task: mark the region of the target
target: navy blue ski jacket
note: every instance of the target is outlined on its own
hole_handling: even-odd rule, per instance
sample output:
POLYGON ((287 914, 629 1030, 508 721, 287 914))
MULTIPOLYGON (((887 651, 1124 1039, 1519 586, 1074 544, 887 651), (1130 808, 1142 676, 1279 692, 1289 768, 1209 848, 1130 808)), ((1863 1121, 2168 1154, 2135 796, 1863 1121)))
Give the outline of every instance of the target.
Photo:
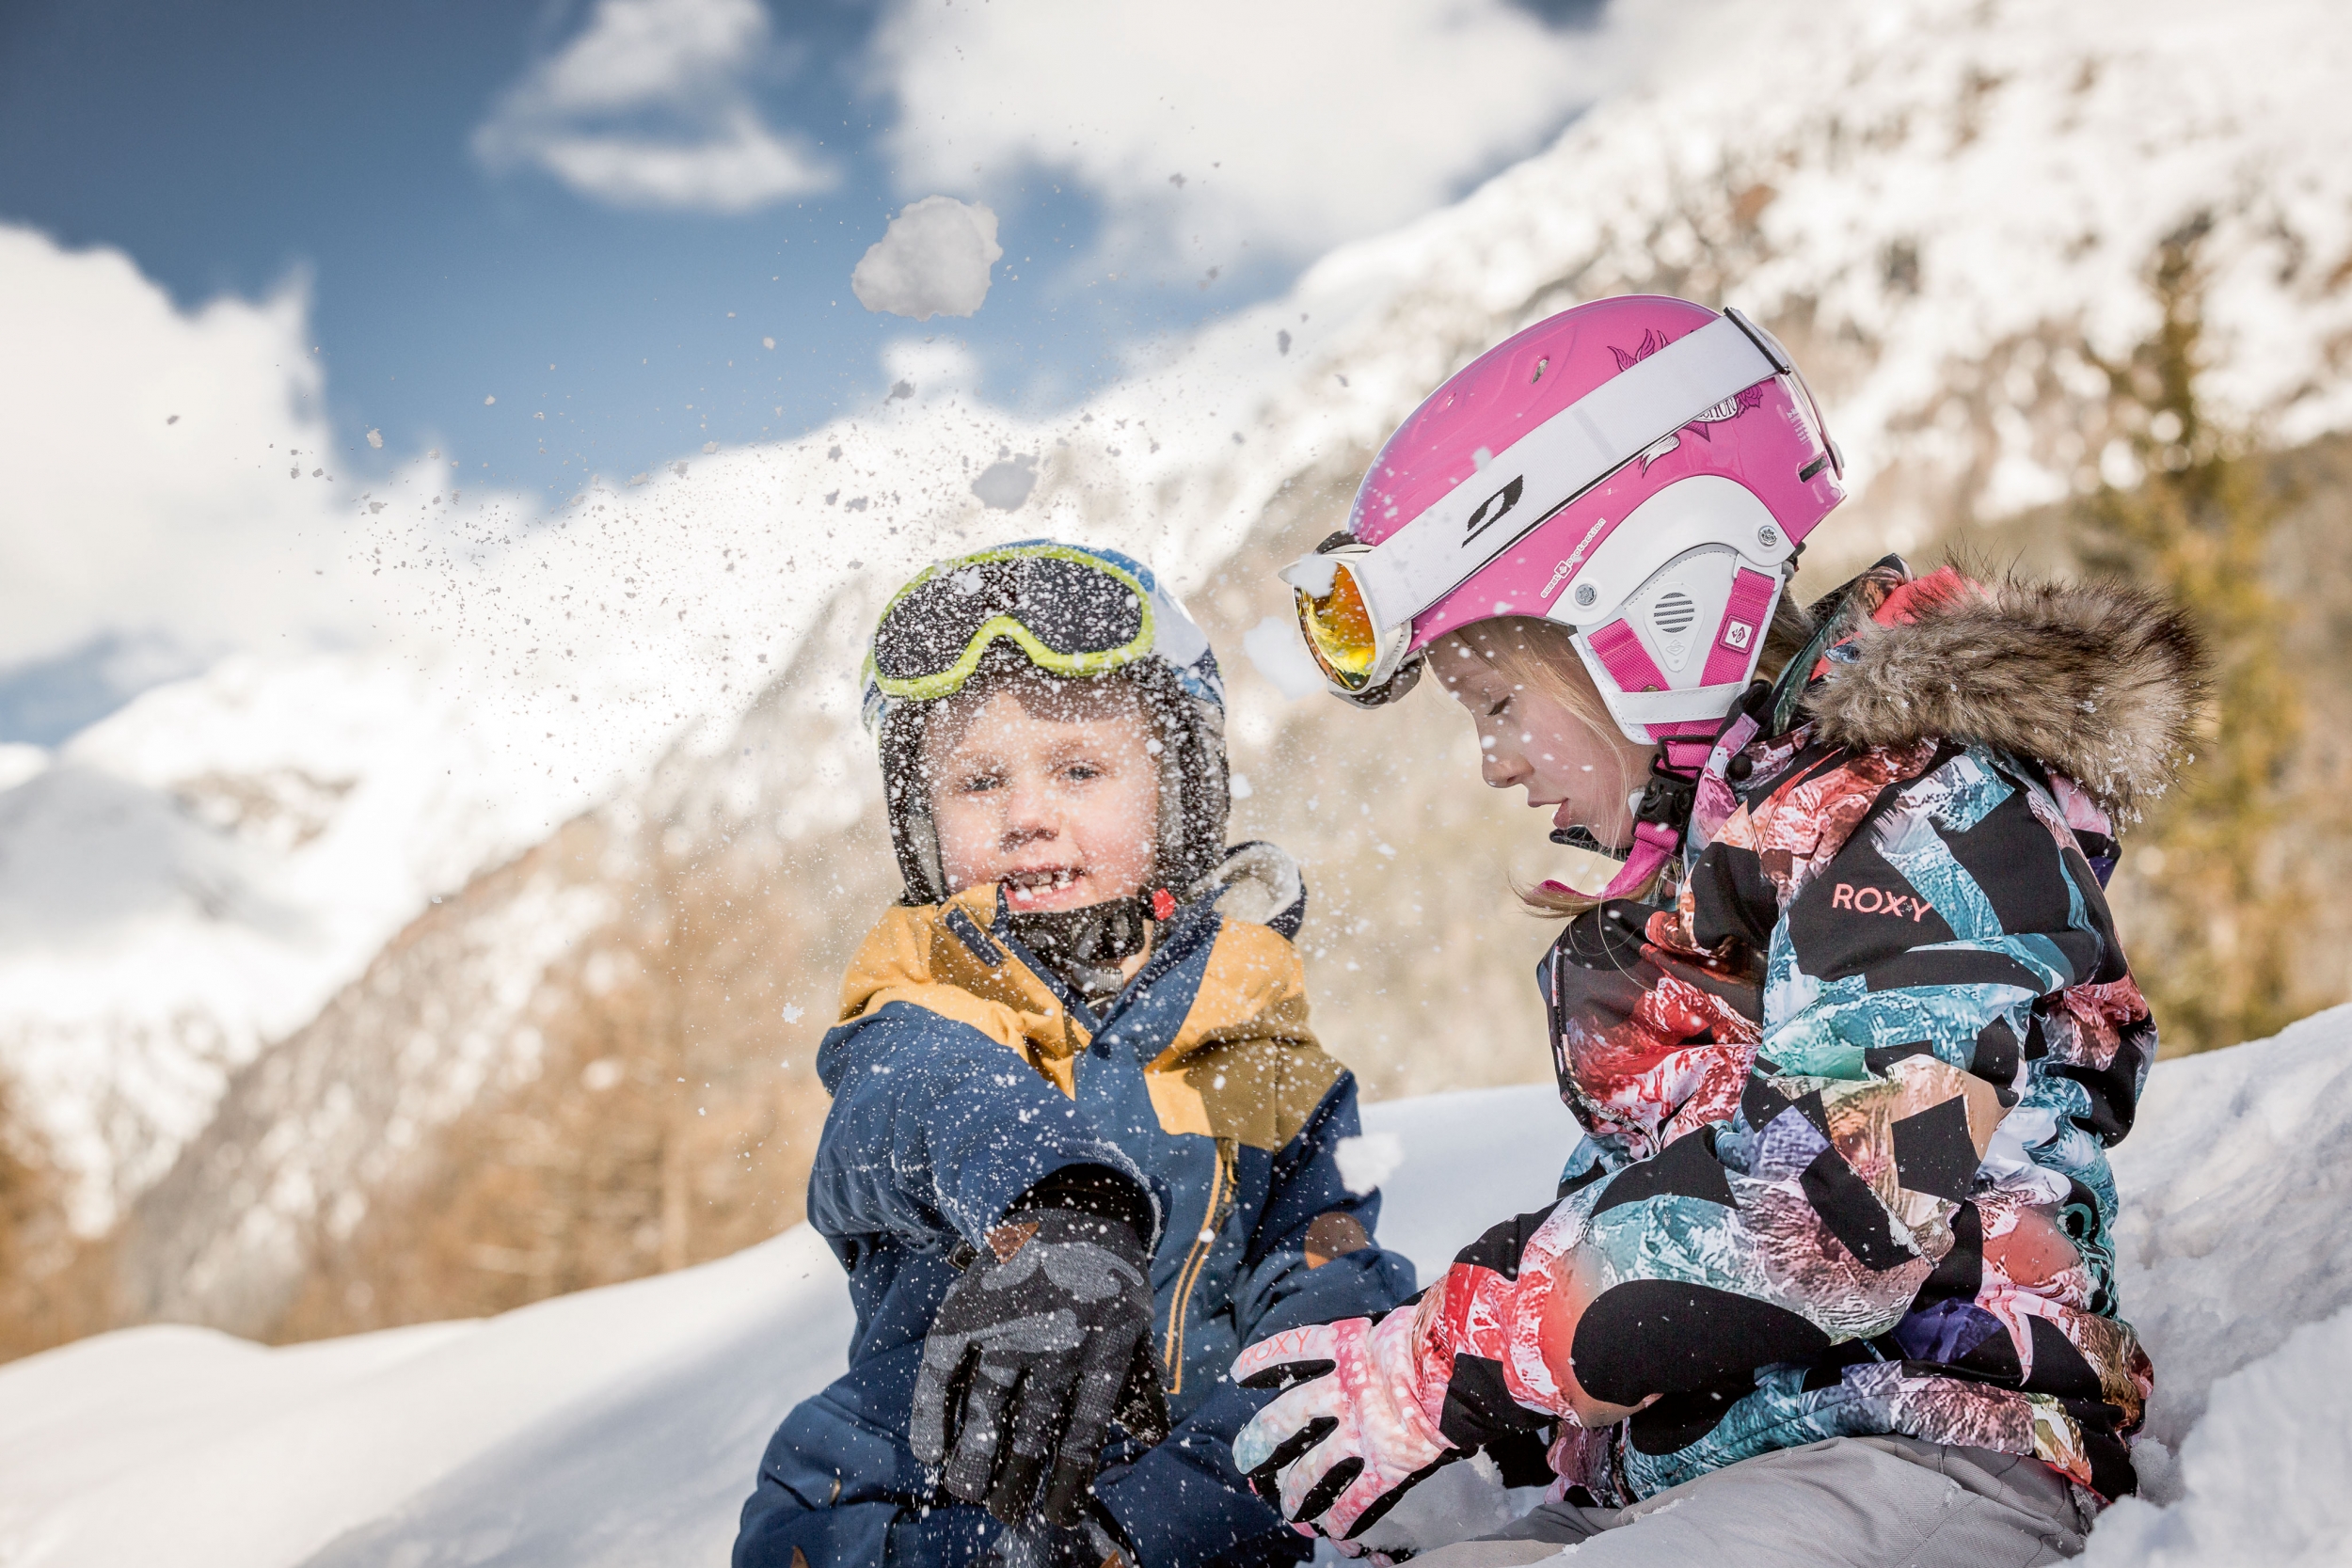
POLYGON ((962 1243, 977 1247, 1015 1200, 1053 1172, 1079 1164, 1125 1171, 1152 1195, 1160 1222, 1152 1244, 1155 1346, 1176 1431, 1151 1449, 1122 1438, 1107 1449, 1095 1497, 1142 1568, 1185 1568, 1304 1561, 1309 1551, 1233 1469, 1230 1439, 1268 1397, 1238 1389, 1223 1375, 1239 1348, 1289 1327, 1383 1310, 1409 1297, 1417 1286, 1410 1261, 1370 1243, 1379 1196, 1348 1191, 1333 1151, 1359 1130, 1356 1083, 1311 1034, 1295 932, 1304 896, 1261 924, 1220 911, 1214 898, 1180 909, 1136 977, 1098 1014, 1013 938, 994 888, 977 888, 938 906, 892 909, 869 936, 845 980, 842 1021, 822 1045, 818 1070, 834 1101, 810 1182, 808 1216, 842 1261, 857 1315, 847 1375, 793 1410, 771 1441, 735 1546, 735 1568, 985 1564, 1003 1527, 939 1489, 907 1447, 906 1428, 924 1340, 962 1243))

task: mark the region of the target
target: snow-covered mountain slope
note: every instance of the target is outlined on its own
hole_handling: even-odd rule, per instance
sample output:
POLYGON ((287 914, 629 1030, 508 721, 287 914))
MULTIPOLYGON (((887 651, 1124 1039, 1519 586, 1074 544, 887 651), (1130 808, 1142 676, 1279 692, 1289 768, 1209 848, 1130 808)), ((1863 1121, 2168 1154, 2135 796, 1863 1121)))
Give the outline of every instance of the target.
MULTIPOLYGON (((870 780, 846 771, 864 748, 845 745, 836 684, 803 678, 799 661, 783 667, 722 746, 677 750, 640 786, 453 895, 413 922, 317 1014, 232 1078, 218 1111, 164 1179, 140 1195, 115 1238, 116 1296, 128 1319, 191 1322, 273 1339, 516 1304, 503 1286, 452 1299, 423 1257, 434 1243, 397 1216, 435 1228, 453 1197, 436 1182, 459 1167, 564 1167, 525 1195, 507 1178, 501 1218, 541 1205, 513 1236, 481 1216, 450 1243, 468 1257, 494 1256, 544 1294, 721 1255, 796 1221, 804 1151, 825 1103, 813 1071, 814 1036, 831 1022, 834 983, 862 928, 853 916, 886 904, 895 890, 870 780), (354 1263, 323 1307, 295 1300, 323 1256, 354 1263), (675 1176, 682 1157, 694 1200, 672 1205, 645 1189, 651 1166, 675 1176), (542 1155, 520 1155, 512 1128, 532 1122, 542 1155), (458 1150, 476 1106, 496 1130, 458 1150), (350 1256, 370 1250, 405 1259, 390 1275, 350 1256), (583 1167, 592 1160, 615 1164, 620 1195, 583 1167), (356 1288, 367 1302, 356 1316, 342 1302, 356 1288)), ((851 637, 860 605, 832 612, 832 634, 851 637)))
MULTIPOLYGON (((2336 152, 2352 128, 2352 23, 2327 0, 2028 5, 2023 0, 1788 3, 1692 10, 1661 68, 1454 207, 1325 260, 1290 294, 1138 359, 1133 376, 1066 416, 1017 419, 977 402, 950 346, 909 344, 892 369, 917 391, 793 443, 695 456, 635 480, 597 482, 551 515, 441 487, 450 475, 419 463, 355 518, 353 555, 392 582, 384 643, 331 655, 244 660, 150 695, 67 745, 52 769, 0 796, 0 1063, 78 1184, 78 1223, 101 1229, 210 1121, 235 1069, 310 1019, 418 913, 597 802, 628 800, 664 754, 715 754, 826 604, 870 605, 892 578, 946 546, 1053 531, 1148 550, 1187 593, 1214 592, 1238 628, 1280 607, 1260 568, 1323 531, 1375 443, 1447 370, 1531 317, 1597 293, 1645 287, 1743 303, 1780 327, 1813 371, 1863 488, 1849 523, 1822 534, 1820 555, 1860 556, 1949 515, 2010 509, 2122 467, 2094 358, 2122 356, 2153 319, 2140 279, 2160 239, 2200 221, 2216 405, 2261 434, 2290 439, 2352 420, 2352 166, 2336 152)), ((1290 755, 1324 723, 1245 679, 1236 732, 1290 755)), ((1438 869, 1432 848, 1397 825, 1391 873, 1438 869)), ((787 780, 864 777, 837 747, 787 780)), ((837 691, 854 660, 846 645, 803 667, 837 691)))
MULTIPOLYGON (((228 1069, 249 1057, 260 1040, 292 1032, 431 899, 542 839, 591 794, 551 788, 540 763, 498 732, 553 715, 510 694, 497 726, 484 723, 458 681, 364 653, 270 663, 241 655, 194 680, 157 689, 72 740, 51 765, 0 799, 0 1064, 27 1085, 61 1154, 87 1178, 78 1197, 86 1229, 110 1221, 116 1197, 151 1183, 213 1117, 228 1069)), ((608 764, 597 792, 616 787, 608 764)))
MULTIPOLYGON (((183 1326, 125 1330, 0 1368, 0 1564, 102 1568, 167 1560, 190 1568, 499 1565, 695 1564, 721 1560, 766 1437, 786 1408, 838 1373, 850 1318, 835 1262, 804 1227, 719 1263, 542 1303, 487 1322, 430 1325, 274 1351, 183 1326)), ((2335 1233, 2352 1193, 2352 1008, 2337 1008, 2265 1041, 2157 1066, 2117 1167, 2127 1223, 2118 1260, 2122 1299, 2156 1361, 2159 1392, 2138 1456, 2150 1497, 2112 1509, 2093 1534, 2090 1560, 2102 1566, 2336 1563, 2352 1521, 2343 1407, 2352 1397, 2352 1280, 2335 1233)), ((1398 1140, 1380 1233, 1430 1275, 1489 1222, 1546 1201, 1573 1127, 1549 1090, 1521 1087, 1388 1102, 1367 1108, 1367 1133, 1398 1140)))

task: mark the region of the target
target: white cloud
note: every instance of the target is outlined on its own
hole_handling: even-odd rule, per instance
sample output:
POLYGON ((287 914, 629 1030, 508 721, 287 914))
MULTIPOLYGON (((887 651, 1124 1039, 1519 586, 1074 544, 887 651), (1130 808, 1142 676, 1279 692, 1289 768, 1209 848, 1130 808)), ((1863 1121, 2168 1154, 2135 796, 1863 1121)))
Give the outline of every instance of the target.
POLYGON ((898 396, 908 401, 925 402, 946 396, 974 393, 980 379, 980 366, 968 346, 960 340, 944 336, 930 339, 903 338, 884 343, 881 355, 882 374, 894 391, 902 386, 908 389, 898 396))
POLYGON ((158 633, 189 648, 217 647, 299 627, 307 635, 340 636, 355 618, 341 518, 358 488, 341 473, 340 452, 320 409, 323 377, 307 335, 308 291, 296 282, 258 303, 226 296, 185 313, 118 251, 67 251, 35 230, 0 228, 0 531, 8 565, 0 573, 0 665, 55 653, 104 632, 158 633))
POLYGON ((538 63, 502 95, 491 118, 474 133, 475 153, 493 169, 536 165, 581 195, 620 206, 739 213, 835 185, 839 172, 797 134, 776 132, 764 120, 746 84, 774 53, 767 12, 757 0, 599 0, 583 29, 557 53, 538 63))
POLYGON ((883 237, 869 247, 851 273, 851 290, 866 310, 929 321, 933 315, 970 317, 982 306, 991 283, 991 267, 1004 253, 997 241, 997 215, 986 205, 969 205, 945 196, 931 196, 912 203, 889 222, 883 237))
POLYGON ((889 140, 903 190, 1009 179, 1038 165, 1063 172, 1100 197, 1109 209, 1105 250, 1120 263, 1182 275, 1244 259, 1243 246, 1295 261, 1412 217, 1444 201, 1461 183, 1536 144, 1608 84, 1620 32, 1564 36, 1502 0, 1191 0, 1183 6, 1109 6, 1095 0, 998 0, 982 7, 900 0, 877 34, 872 70, 901 106, 889 140))

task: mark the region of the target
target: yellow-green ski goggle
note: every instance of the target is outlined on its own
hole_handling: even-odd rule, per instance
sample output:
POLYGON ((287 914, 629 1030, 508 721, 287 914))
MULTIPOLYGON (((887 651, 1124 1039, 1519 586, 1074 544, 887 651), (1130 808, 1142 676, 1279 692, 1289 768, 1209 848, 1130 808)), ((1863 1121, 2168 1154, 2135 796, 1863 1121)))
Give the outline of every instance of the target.
POLYGON ((1150 595, 1137 578, 1102 558, 1058 545, 1008 546, 938 563, 903 587, 882 614, 867 659, 877 688, 894 701, 933 701, 961 689, 993 642, 1002 637, 1017 645, 1034 665, 1049 673, 1073 678, 1104 674, 1152 652, 1156 633, 1150 595))

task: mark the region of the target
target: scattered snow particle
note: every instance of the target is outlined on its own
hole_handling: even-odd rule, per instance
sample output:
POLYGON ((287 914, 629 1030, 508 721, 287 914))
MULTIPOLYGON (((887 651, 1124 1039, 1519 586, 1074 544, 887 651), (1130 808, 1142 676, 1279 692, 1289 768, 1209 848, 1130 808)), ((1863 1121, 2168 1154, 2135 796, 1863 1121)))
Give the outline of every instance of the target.
POLYGON ((494 395, 486 395, 484 401, 485 406, 495 405, 496 400, 494 395))
POLYGON ((1278 353, 1286 356, 1290 350, 1293 341, 1290 333, 1287 329, 1278 331, 1277 338, 1278 353))
POLYGON ((167 426, 178 423, 181 416, 175 413, 167 417, 167 426))
POLYGON ((783 1021, 788 1023, 795 1022, 803 1015, 803 1009, 797 1005, 787 1004, 782 1008, 781 1015, 783 1021))
POLYGON ((1296 701, 1324 689, 1326 683, 1319 668, 1302 643, 1294 617, 1268 615, 1243 635, 1244 652, 1252 666, 1287 699, 1296 701))
POLYGON ((380 450, 383 446, 383 440, 379 428, 371 428, 365 434, 365 437, 371 448, 380 450))
POLYGON ((775 340, 770 336, 762 339, 763 349, 773 350, 775 346, 775 340))
POLYGON ((1232 799, 1237 800, 1249 799, 1255 792, 1247 775, 1236 772, 1230 775, 1230 784, 1229 792, 1232 799))
POLYGON ((1334 1148, 1334 1159, 1343 1184, 1351 1193, 1360 1196, 1369 1194, 1386 1180, 1404 1161, 1403 1140, 1394 1132, 1372 1132, 1341 1140, 1334 1148))
POLYGON ((1283 580, 1315 597, 1326 597, 1331 593, 1336 577, 1336 564, 1331 557, 1312 555, 1284 569, 1283 580))
POLYGON ((1488 448, 1482 446, 1473 451, 1472 459, 1475 470, 1483 472, 1493 461, 1493 454, 1488 448))
POLYGON ((702 450, 705 454, 714 453, 719 450, 718 443, 713 441, 704 443, 702 450))
POLYGON ((988 508, 1005 511, 1018 510, 1029 498, 1037 480, 1038 457, 1032 453, 1002 459, 983 469, 972 482, 971 490, 988 508))
POLYGON ((914 386, 910 380, 900 379, 893 385, 884 402, 906 400, 911 400, 914 393, 914 386))

